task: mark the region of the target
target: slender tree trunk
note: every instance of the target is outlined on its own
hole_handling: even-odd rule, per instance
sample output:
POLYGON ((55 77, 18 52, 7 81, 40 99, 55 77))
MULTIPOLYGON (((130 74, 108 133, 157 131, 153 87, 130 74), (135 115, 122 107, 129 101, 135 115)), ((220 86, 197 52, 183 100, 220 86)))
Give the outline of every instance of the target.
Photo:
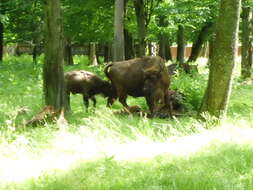
POLYGON ((94 66, 98 65, 96 53, 96 44, 93 42, 91 42, 89 46, 89 57, 91 65, 96 65, 94 66))
POLYGON ((146 36, 146 26, 145 19, 144 4, 144 0, 134 0, 135 11, 137 22, 137 27, 138 43, 138 47, 137 56, 140 57, 145 55, 145 50, 146 44, 145 40, 146 36))
POLYGON ((68 38, 65 39, 64 55, 64 59, 65 65, 74 65, 73 59, 72 50, 71 40, 68 38))
POLYGON ((4 39, 3 40, 4 34, 4 26, 2 22, 0 22, 0 62, 4 61, 3 60, 3 53, 4 39))
POLYGON ((104 46, 104 62, 107 63, 111 61, 112 61, 111 56, 111 51, 110 44, 109 43, 105 43, 104 46))
POLYGON ((126 30, 128 29, 124 29, 125 43, 125 58, 126 60, 131 59, 134 57, 134 53, 133 46, 134 43, 132 35, 126 30))
POLYGON ((45 99, 45 104, 53 107, 58 110, 64 108, 66 112, 69 108, 65 87, 63 69, 63 35, 62 30, 61 19, 60 0, 44 0, 44 8, 45 30, 45 61, 43 69, 43 87, 45 99))
POLYGON ((114 23, 114 33, 113 52, 113 61, 121 61, 125 59, 125 55, 124 36, 124 0, 115 0, 115 4, 114 23))
POLYGON ((159 45, 159 48, 158 55, 163 58, 165 59, 166 45, 166 40, 164 35, 162 34, 160 34, 159 37, 159 43, 158 41, 159 45))
POLYGON ((235 59, 236 53, 236 47, 238 30, 239 20, 239 16, 241 0, 221 0, 219 14, 216 27, 216 31, 215 35, 213 52, 210 58, 210 70, 208 84, 204 98, 199 112, 207 112, 213 116, 220 118, 224 117, 227 111, 228 103, 231 91, 232 81, 232 76, 234 68, 235 59))
POLYGON ((37 45, 35 44, 34 43, 32 52, 33 62, 35 64, 37 64, 37 45))
MULTIPOLYGON (((168 38, 165 34, 161 32, 158 37, 159 41, 159 50, 158 55, 166 60, 172 60, 172 58, 169 47, 170 47, 168 38)), ((160 16, 159 19, 159 26, 162 27, 167 27, 168 25, 168 24, 165 20, 165 16, 160 16)))
POLYGON ((20 46, 19 43, 17 43, 15 49, 15 56, 20 56, 21 54, 20 50, 20 46))
POLYGON ((205 24, 199 33, 195 42, 193 43, 192 50, 191 54, 188 60, 188 62, 195 62, 197 59, 200 53, 202 46, 204 43, 208 38, 211 32, 211 30, 213 25, 214 24, 209 22, 205 24))
POLYGON ((185 47, 184 32, 184 27, 181 25, 178 26, 177 39, 177 61, 178 61, 180 66, 183 67, 184 63, 185 47))
POLYGON ((251 24, 251 19, 250 21, 252 11, 250 7, 243 7, 242 10, 242 40, 241 59, 241 74, 242 78, 250 78, 252 75, 252 42, 251 35, 253 35, 253 31, 251 24))
POLYGON ((172 56, 170 48, 171 44, 167 38, 167 43, 165 49, 165 60, 169 60, 172 61, 172 56))

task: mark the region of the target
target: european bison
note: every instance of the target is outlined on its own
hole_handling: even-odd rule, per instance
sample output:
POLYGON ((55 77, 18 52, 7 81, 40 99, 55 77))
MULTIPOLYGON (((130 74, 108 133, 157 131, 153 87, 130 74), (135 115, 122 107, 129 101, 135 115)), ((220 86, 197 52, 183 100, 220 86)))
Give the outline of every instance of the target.
POLYGON ((73 71, 65 73, 64 77, 65 77, 66 88, 67 92, 68 100, 70 103, 70 91, 73 95, 78 93, 83 95, 83 101, 86 108, 88 111, 89 103, 89 99, 93 100, 93 105, 95 109, 96 103, 95 95, 97 94, 101 94, 108 98, 107 105, 108 106, 112 104, 116 96, 116 92, 113 89, 112 85, 107 81, 101 79, 100 77, 93 73, 87 71, 81 70, 79 71, 73 71))
POLYGON ((126 99, 128 95, 135 97, 145 97, 150 110, 152 116, 157 110, 156 99, 161 99, 165 104, 169 103, 166 101, 170 99, 168 97, 168 89, 170 82, 167 69, 165 66, 164 61, 161 57, 157 56, 147 56, 138 58, 125 61, 117 62, 112 63, 106 66, 104 71, 106 75, 111 81, 113 86, 116 90, 119 100, 125 108, 130 109, 126 102, 126 99), (155 85, 151 88, 155 88, 155 93, 148 93, 148 84, 146 90, 144 90, 145 79, 146 81, 150 76, 154 76, 158 78, 158 82, 155 82, 160 85, 155 85))

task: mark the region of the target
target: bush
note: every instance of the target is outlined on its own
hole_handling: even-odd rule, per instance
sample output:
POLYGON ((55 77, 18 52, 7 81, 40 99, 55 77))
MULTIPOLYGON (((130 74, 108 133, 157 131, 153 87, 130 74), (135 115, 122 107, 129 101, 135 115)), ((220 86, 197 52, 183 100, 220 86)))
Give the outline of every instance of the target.
POLYGON ((182 93, 185 97, 183 104, 186 106, 186 110, 190 112, 195 112, 199 109, 204 93, 204 91, 206 87, 207 80, 207 76, 202 74, 194 73, 190 75, 183 72, 179 73, 178 73, 172 77, 171 88, 171 89, 176 90, 177 90, 182 93))

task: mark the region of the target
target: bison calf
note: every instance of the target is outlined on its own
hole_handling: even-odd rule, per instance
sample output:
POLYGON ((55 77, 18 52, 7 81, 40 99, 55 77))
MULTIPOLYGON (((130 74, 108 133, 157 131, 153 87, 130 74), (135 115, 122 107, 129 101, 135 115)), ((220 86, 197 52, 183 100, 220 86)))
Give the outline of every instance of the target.
POLYGON ((66 88, 68 100, 70 103, 70 93, 75 94, 82 94, 83 98, 83 102, 87 110, 88 110, 89 104, 89 100, 90 98, 93 102, 94 109, 96 106, 96 102, 95 95, 97 94, 101 94, 105 97, 108 97, 107 106, 111 105, 113 102, 116 95, 116 92, 114 92, 112 85, 108 82, 104 80, 103 81, 100 77, 93 73, 87 71, 81 70, 79 71, 73 71, 65 73, 64 78, 65 78, 66 88))

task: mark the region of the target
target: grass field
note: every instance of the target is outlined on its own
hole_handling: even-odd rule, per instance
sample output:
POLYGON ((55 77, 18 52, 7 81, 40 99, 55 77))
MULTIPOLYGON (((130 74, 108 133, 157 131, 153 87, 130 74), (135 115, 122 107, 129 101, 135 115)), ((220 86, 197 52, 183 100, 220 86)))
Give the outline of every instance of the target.
MULTIPOLYGON (((227 118, 218 125, 206 114, 206 122, 201 121, 195 116, 206 85, 207 75, 204 67, 200 68, 201 74, 197 74, 192 77, 183 74, 175 76, 172 82, 172 89, 178 89, 187 96, 184 102, 187 111, 183 117, 169 119, 149 118, 123 114, 119 114, 122 107, 117 101, 111 110, 105 107, 106 101, 101 95, 97 97, 98 102, 96 112, 85 112, 81 96, 77 95, 71 97, 72 114, 66 116, 69 123, 68 128, 60 129, 54 123, 47 123, 43 126, 24 128, 20 127, 25 120, 29 119, 40 110, 43 104, 41 71, 42 73, 42 57, 40 57, 38 65, 33 65, 30 56, 17 57, 6 57, 4 63, 0 67, 0 171, 0 189, 9 190, 126 190, 248 190, 253 189, 253 96, 253 84, 249 81, 242 81, 236 76, 233 89, 227 118), (27 112, 20 115, 19 111, 26 107, 27 112)), ((95 72, 103 77, 103 66, 95 67, 87 65, 87 57, 75 57, 75 65, 66 67, 64 71, 83 69, 95 72)), ((145 110, 147 109, 144 99, 140 98, 136 99, 129 97, 127 102, 131 105, 138 104, 145 110)))

